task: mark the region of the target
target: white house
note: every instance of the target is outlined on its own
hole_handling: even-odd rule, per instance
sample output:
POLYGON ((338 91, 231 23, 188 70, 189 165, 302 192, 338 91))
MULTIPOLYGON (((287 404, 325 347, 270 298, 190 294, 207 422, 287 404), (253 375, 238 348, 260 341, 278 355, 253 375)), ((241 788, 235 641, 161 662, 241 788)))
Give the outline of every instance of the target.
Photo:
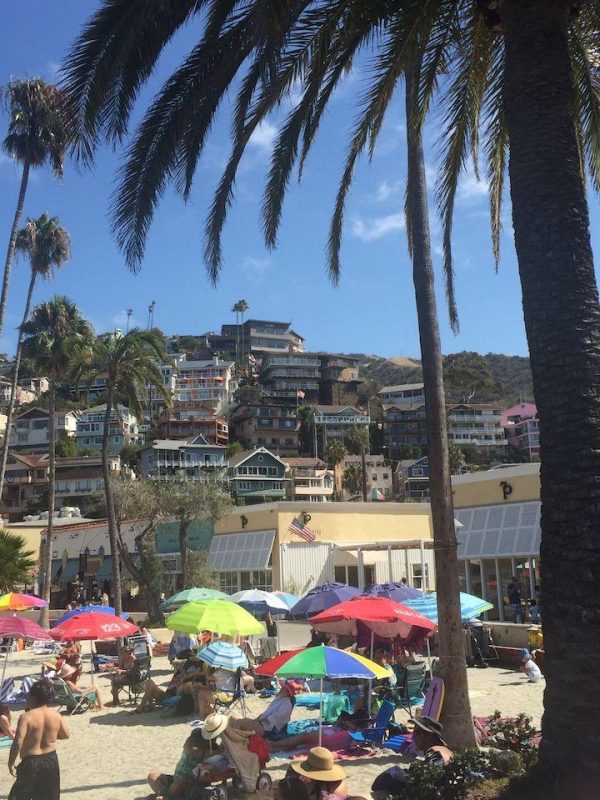
MULTIPOLYGON (((109 451, 118 452, 126 445, 139 443, 139 429, 137 417, 126 407, 119 404, 117 409, 112 409, 109 426, 109 451)), ((104 422, 106 411, 106 405, 102 404, 82 411, 76 427, 77 444, 79 449, 90 448, 96 450, 100 450, 102 446, 102 439, 104 431, 104 422)))

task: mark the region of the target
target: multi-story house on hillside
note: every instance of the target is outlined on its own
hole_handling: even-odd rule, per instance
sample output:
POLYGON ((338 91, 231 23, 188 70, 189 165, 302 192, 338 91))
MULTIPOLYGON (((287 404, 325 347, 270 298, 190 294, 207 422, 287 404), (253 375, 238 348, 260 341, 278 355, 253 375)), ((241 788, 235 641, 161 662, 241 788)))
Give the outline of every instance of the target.
POLYGON ((407 384, 387 386, 381 388, 378 393, 379 400, 385 405, 416 405, 425 403, 423 382, 407 384))
POLYGON ((140 452, 142 477, 160 480, 182 480, 205 481, 211 475, 223 473, 227 466, 226 447, 213 444, 209 442, 202 436, 197 436, 187 441, 163 440, 155 440, 152 444, 145 447, 140 452))
POLYGON ((319 404, 324 405, 346 405, 355 406, 358 401, 358 392, 362 381, 359 377, 359 359, 350 356, 328 353, 319 353, 320 364, 320 381, 319 404))
POLYGON ((328 444, 333 441, 343 441, 345 436, 354 428, 359 427, 368 429, 370 422, 369 416, 354 406, 344 405, 335 405, 319 404, 315 409, 315 419, 318 454, 325 456, 328 444))
POLYGON ((211 444, 227 445, 229 440, 228 423, 225 419, 216 413, 213 407, 201 401, 176 401, 170 407, 162 409, 159 413, 156 426, 159 438, 166 439, 188 440, 202 434, 211 444))
MULTIPOLYGON (((49 412, 45 409, 34 407, 14 418, 8 436, 8 445, 10 449, 15 448, 22 452, 37 453, 44 453, 48 451, 49 417, 49 412)), ((76 411, 57 411, 55 415, 56 436, 57 440, 76 436, 77 422, 80 412, 76 411)))
POLYGON ((319 388, 321 360, 310 353, 300 353, 274 354, 269 353, 263 357, 262 366, 259 377, 263 395, 268 399, 295 406, 299 401, 303 403, 319 402, 319 388))
POLYGON ((319 502, 327 502, 332 500, 334 491, 334 472, 328 469, 326 463, 320 459, 308 457, 292 457, 283 459, 288 469, 287 475, 289 479, 287 486, 287 499, 294 501, 319 502))
POLYGON ((286 464, 277 456, 262 446, 255 450, 238 454, 229 458, 229 479, 232 493, 237 500, 245 504, 252 504, 276 501, 285 499, 286 491, 286 483, 290 480, 286 475, 286 464))
MULTIPOLYGON (((109 428, 109 452, 118 453, 125 445, 140 444, 140 438, 137 417, 126 407, 120 404, 117 409, 113 409, 110 417, 109 428)), ((76 433, 78 450, 86 449, 100 450, 102 446, 106 405, 100 405, 82 411, 77 423, 76 433)))
MULTIPOLYGON (((232 380, 233 362, 215 356, 208 360, 194 360, 184 354, 176 357, 174 362, 161 364, 160 368, 163 375, 164 387, 170 392, 173 403, 186 402, 200 402, 218 412, 225 408, 230 401, 236 386, 232 380)), ((149 402, 153 418, 165 405, 162 396, 149 388, 149 402)))
POLYGON ((234 432, 235 439, 243 443, 246 449, 250 449, 258 447, 266 447, 281 455, 297 455, 299 443, 298 430, 298 422, 296 416, 296 407, 281 403, 247 404, 237 406, 232 413, 229 421, 230 427, 234 432))
MULTIPOLYGON (((365 463, 367 483, 371 499, 376 500, 391 500, 393 496, 393 468, 382 454, 365 454, 365 463)), ((358 465, 362 467, 362 455, 347 455, 344 460, 344 467, 351 465, 358 465)))
POLYGON ((509 446, 520 455, 526 455, 529 460, 539 455, 539 423, 536 404, 532 403, 521 403, 503 411, 501 418, 501 423, 509 446))

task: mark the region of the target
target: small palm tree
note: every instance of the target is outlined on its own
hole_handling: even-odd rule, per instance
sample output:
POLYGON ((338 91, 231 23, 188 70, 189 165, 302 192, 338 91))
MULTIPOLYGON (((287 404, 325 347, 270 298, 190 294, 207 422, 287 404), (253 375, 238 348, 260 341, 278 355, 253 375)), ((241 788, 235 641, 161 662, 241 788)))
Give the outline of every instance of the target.
POLYGON ((102 461, 109 537, 111 550, 114 605, 117 614, 122 611, 121 579, 118 552, 118 532, 109 461, 109 441, 110 423, 114 412, 119 415, 118 398, 122 398, 137 417, 143 414, 142 402, 147 396, 148 387, 157 392, 169 403, 171 393, 165 388, 162 373, 157 363, 168 361, 165 351, 165 338, 158 329, 141 330, 135 327, 125 334, 117 331, 100 336, 85 350, 79 353, 74 365, 74 374, 90 383, 96 377, 101 376, 106 379, 106 403, 102 441, 102 461))
POLYGON ((66 230, 60 226, 57 217, 50 217, 44 213, 37 219, 28 219, 25 227, 18 232, 16 239, 16 251, 29 258, 31 273, 27 297, 21 326, 19 331, 6 424, 6 440, 0 467, 0 498, 3 492, 8 452, 8 442, 15 406, 23 340, 23 327, 29 318, 34 288, 38 277, 46 279, 51 277, 55 268, 60 268, 70 257, 70 238, 66 230))
POLYGON ((343 486, 353 498, 361 495, 363 483, 363 471, 361 465, 352 463, 345 468, 342 481, 343 486))
POLYGON ((303 404, 296 409, 296 416, 300 424, 301 452, 307 454, 317 457, 315 417, 314 409, 308 404, 303 404))
POLYGON ((347 450, 342 442, 338 440, 334 440, 327 445, 326 452, 326 458, 328 466, 333 469, 334 477, 335 496, 334 499, 339 499, 341 494, 340 489, 340 471, 338 468, 340 464, 342 464, 347 454, 347 450))
POLYGON ((241 319, 241 363, 245 365, 245 348, 246 350, 244 323, 244 316, 245 312, 249 309, 249 305, 246 300, 242 298, 236 303, 234 307, 240 315, 241 319))
POLYGON ((38 78, 15 80, 8 83, 2 93, 10 118, 8 133, 2 144, 4 151, 22 165, 22 172, 18 199, 8 244, 0 298, 0 342, 2 337, 7 304, 11 270, 29 177, 30 169, 50 164, 56 177, 62 177, 64 155, 66 143, 66 133, 61 112, 62 95, 58 88, 38 78))
MULTIPOLYGON (((43 575, 42 597, 49 602, 51 582, 51 545, 55 496, 55 455, 56 439, 55 418, 57 385, 69 376, 73 360, 77 358, 78 353, 88 346, 92 336, 91 326, 83 317, 74 303, 64 296, 55 296, 53 300, 44 302, 35 308, 30 319, 22 324, 22 352, 29 359, 37 373, 47 375, 49 379, 49 442, 48 527, 42 567, 43 575)), ((48 626, 48 606, 41 613, 40 623, 48 626)))
POLYGON ((29 583, 37 562, 37 559, 33 551, 25 551, 25 539, 18 535, 10 533, 5 530, 0 530, 0 595, 9 592, 29 583))

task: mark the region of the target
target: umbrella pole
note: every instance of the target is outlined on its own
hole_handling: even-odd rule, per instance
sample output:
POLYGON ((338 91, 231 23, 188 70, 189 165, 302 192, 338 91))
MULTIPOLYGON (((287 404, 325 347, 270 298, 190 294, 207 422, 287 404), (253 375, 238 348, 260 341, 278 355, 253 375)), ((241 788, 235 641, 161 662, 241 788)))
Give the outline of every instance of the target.
MULTIPOLYGON (((369 717, 371 716, 372 696, 372 681, 373 680, 369 679, 368 684, 368 711, 369 717)), ((371 660, 373 660, 374 650, 374 631, 375 630, 371 629, 370 654, 371 660)))
POLYGON ((432 660, 431 653, 430 642, 428 636, 426 639, 427 657, 428 668, 430 675, 431 673, 432 660))
POLYGON ((90 662, 91 678, 92 684, 95 684, 94 666, 93 661, 93 642, 90 638, 90 662))
POLYGON ((323 697, 323 677, 320 680, 320 691, 319 714, 319 746, 322 746, 322 729, 323 719, 322 715, 323 697))

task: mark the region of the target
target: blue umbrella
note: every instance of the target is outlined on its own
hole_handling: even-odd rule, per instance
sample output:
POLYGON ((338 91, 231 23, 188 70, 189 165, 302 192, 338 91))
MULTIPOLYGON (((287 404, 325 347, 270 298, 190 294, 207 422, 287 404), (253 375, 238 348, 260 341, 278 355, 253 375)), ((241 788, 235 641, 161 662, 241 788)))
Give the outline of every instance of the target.
POLYGON ((300 599, 299 597, 290 593, 276 590, 273 594, 281 599, 287 606, 290 610, 294 605, 298 603, 300 599))
POLYGON ((386 597, 398 603, 405 603, 406 600, 419 598, 423 596, 423 592, 400 582, 391 582, 383 584, 373 584, 365 590, 365 594, 372 596, 386 597))
POLYGON ((214 668, 221 668, 232 672, 240 668, 244 668, 248 667, 248 659, 241 649, 237 646, 227 642, 221 641, 214 641, 209 644, 198 652, 198 658, 202 660, 210 666, 214 668))
MULTIPOLYGON (((93 612, 98 613, 102 613, 114 616, 116 613, 113 607, 101 605, 84 605, 67 612, 58 619, 56 620, 55 624, 59 624, 77 615, 93 612)), ((121 617, 125 618, 129 616, 126 612, 122 612, 121 617)))
MULTIPOLYGON (((466 620, 476 618, 482 613, 493 608, 493 604, 475 596, 464 593, 460 593, 461 619, 466 620)), ((404 601, 404 605, 408 606, 420 612, 424 616, 438 624, 437 594, 434 592, 421 597, 404 601)))
POLYGON ((296 603, 290 610, 290 619, 304 619, 317 614, 331 607, 361 594, 359 589, 345 584, 332 582, 315 587, 305 596, 296 603))
POLYGON ((238 604, 253 614, 265 614, 269 612, 273 615, 280 615, 287 616, 289 608, 282 598, 277 596, 272 593, 261 590, 252 589, 250 590, 243 590, 232 595, 229 599, 238 604))

